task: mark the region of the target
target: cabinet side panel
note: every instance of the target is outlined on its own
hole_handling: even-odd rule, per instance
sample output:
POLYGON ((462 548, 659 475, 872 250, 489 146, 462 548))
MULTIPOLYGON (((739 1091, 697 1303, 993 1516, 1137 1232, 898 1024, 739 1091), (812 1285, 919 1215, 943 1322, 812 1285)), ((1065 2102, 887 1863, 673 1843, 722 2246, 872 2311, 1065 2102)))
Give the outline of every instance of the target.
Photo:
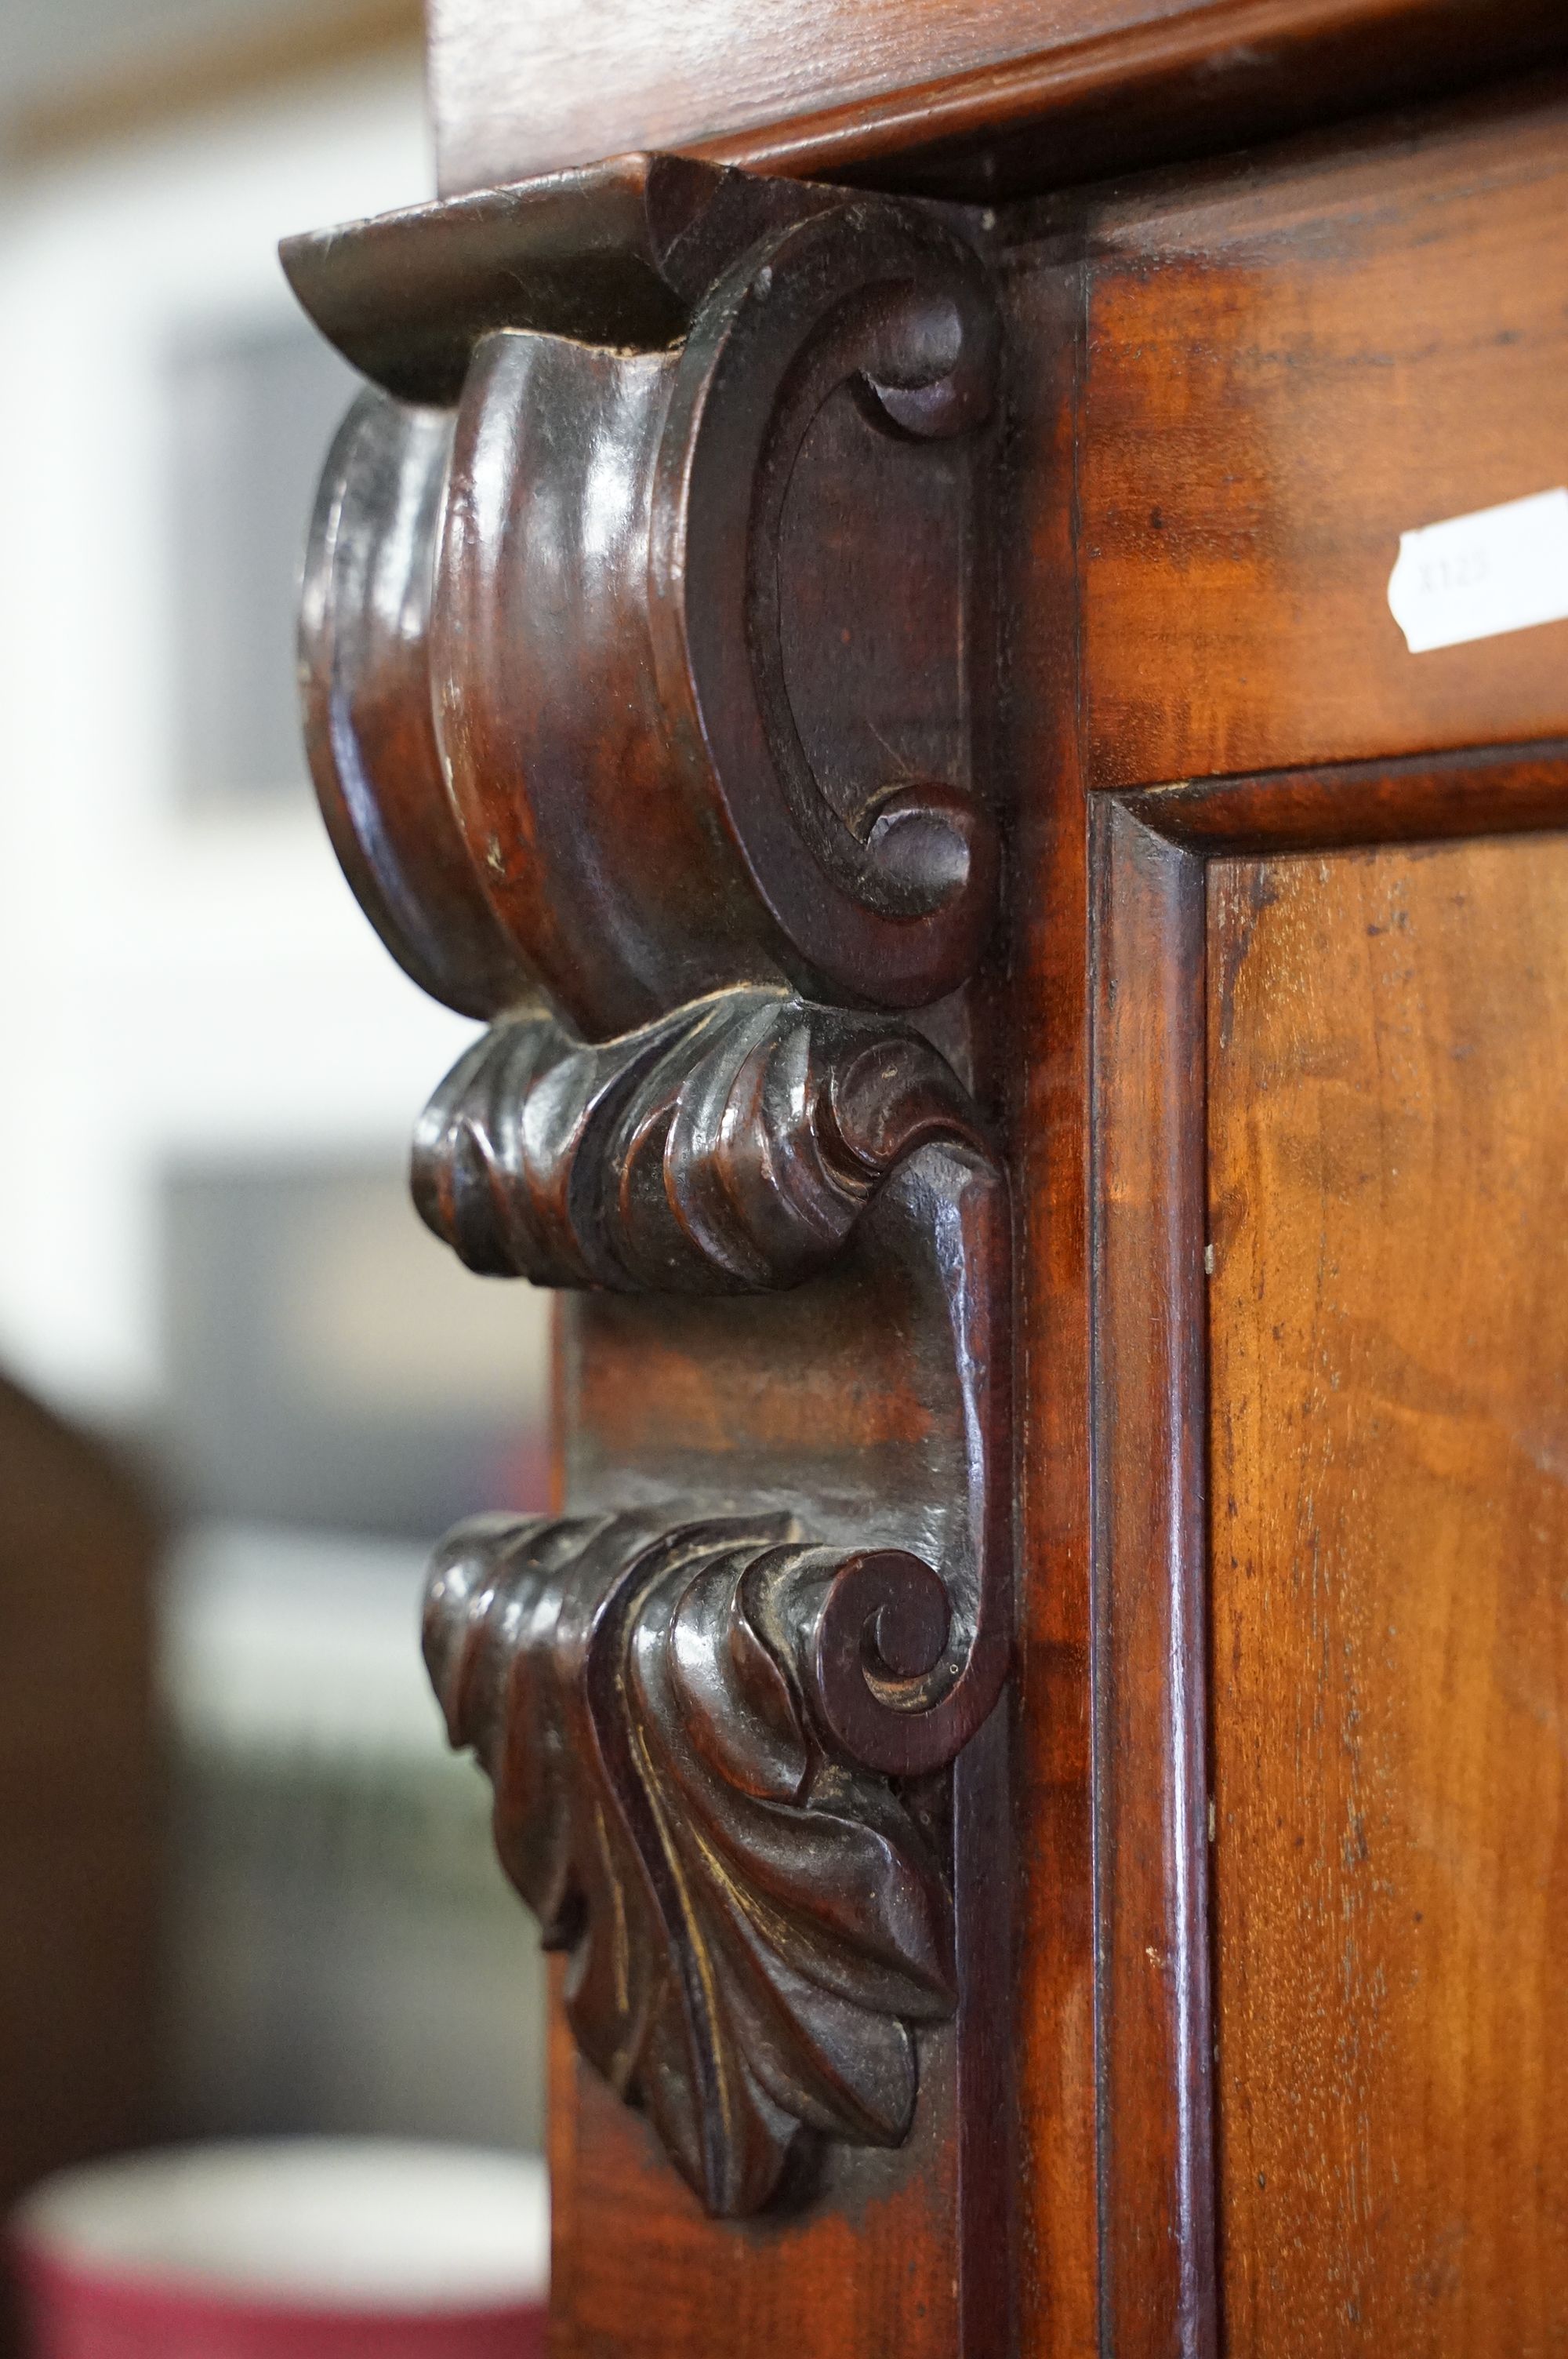
POLYGON ((1557 2350, 1568 2332, 1568 835, 1213 864, 1208 897, 1214 1850, 1223 2302, 1227 2349, 1238 2355, 1557 2350))

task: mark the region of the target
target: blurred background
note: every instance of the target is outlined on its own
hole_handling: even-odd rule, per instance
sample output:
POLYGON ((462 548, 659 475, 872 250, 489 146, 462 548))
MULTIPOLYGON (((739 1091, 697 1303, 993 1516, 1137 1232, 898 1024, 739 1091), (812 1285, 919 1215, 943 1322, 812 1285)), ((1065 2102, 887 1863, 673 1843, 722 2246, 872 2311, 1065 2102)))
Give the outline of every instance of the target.
POLYGON ((545 1504, 546 1298, 468 1277, 415 1220, 404 1176, 411 1123, 472 1028, 422 998, 392 965, 348 897, 313 807, 295 718, 292 635, 297 567, 316 474, 353 381, 292 307, 275 257, 279 235, 421 199, 431 188, 413 0, 6 0, 0 91, 0 2201, 59 2162, 157 2139, 283 2132, 389 2132, 530 2148, 541 2133, 542 1982, 535 1933, 490 1858, 484 1781, 446 1751, 416 1651, 422 1560, 444 1525, 481 1506, 545 1504))

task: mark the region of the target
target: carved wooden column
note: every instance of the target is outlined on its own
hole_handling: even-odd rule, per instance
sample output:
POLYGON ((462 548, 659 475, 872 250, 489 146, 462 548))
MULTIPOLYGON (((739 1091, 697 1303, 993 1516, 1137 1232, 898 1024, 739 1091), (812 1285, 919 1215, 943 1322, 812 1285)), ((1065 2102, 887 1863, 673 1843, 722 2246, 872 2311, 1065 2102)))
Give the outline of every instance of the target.
POLYGON ((492 1780, 501 1860, 567 1962, 566 2009, 579 2045, 715 2214, 854 2198, 831 2147, 898 2148, 912 2131, 929 2055, 959 2116, 970 2347, 1004 2277, 1007 2139, 979 2021, 1006 1919, 999 1716, 1010 1651, 1009 1218, 1005 1169, 977 1084, 973 981, 996 942, 1000 865, 985 734, 991 701, 987 497, 999 431, 997 313, 977 214, 754 179, 676 159, 634 160, 291 242, 285 261, 305 308, 369 380, 328 462, 308 561, 302 645, 312 766, 334 844, 369 919, 418 984, 490 1027, 436 1092, 416 1138, 414 1191, 424 1218, 475 1270, 582 1292, 566 1333, 565 1514, 556 1518, 476 1517, 443 1544, 429 1580, 425 1649, 455 1744, 471 1745, 492 1780), (973 1897, 980 1828, 992 1886, 973 1897))

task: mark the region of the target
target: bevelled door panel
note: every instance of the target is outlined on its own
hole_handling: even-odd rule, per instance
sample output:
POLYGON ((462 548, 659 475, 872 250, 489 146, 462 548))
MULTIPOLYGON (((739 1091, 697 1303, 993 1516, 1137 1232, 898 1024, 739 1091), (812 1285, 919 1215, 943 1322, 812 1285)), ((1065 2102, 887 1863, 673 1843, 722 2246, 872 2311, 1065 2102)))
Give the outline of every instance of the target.
POLYGON ((1221 2305, 1225 2348, 1238 2354, 1541 2353, 1568 2341, 1568 2122, 1560 2074, 1568 2029, 1568 835, 1213 862, 1208 872, 1213 1847, 1221 2305))

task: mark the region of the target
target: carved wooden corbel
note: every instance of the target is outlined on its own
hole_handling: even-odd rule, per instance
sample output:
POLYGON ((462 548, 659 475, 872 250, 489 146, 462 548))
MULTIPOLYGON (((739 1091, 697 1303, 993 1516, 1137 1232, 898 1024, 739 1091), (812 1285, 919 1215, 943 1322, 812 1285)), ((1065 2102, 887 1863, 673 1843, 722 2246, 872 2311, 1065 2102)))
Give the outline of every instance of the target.
POLYGON ((906 1351, 939 1365, 953 1474, 914 1524, 907 1504, 761 1478, 753 1499, 690 1472, 557 1519, 481 1518, 446 1543, 430 1580, 426 1650, 455 1745, 472 1745, 493 1781, 502 1861, 569 1962, 568 2009, 581 2049, 654 2126, 711 2210, 744 2212, 767 2200, 802 2129, 858 2144, 898 2144, 915 2104, 915 2027, 951 2014, 957 1971, 948 1817, 927 1790, 995 1706, 1008 1660, 1008 1212, 1003 1167, 959 1073, 968 1033, 961 997, 995 917, 999 831, 985 797, 983 546, 998 351, 988 271, 961 216, 665 160, 637 160, 292 242, 285 260, 306 308, 369 379, 328 461, 308 558, 301 647, 311 763, 334 846, 392 953, 435 996, 492 1023, 431 1101, 415 1145, 415 1196, 427 1221, 478 1271, 670 1300, 822 1288, 840 1265, 896 1273, 906 1351))

